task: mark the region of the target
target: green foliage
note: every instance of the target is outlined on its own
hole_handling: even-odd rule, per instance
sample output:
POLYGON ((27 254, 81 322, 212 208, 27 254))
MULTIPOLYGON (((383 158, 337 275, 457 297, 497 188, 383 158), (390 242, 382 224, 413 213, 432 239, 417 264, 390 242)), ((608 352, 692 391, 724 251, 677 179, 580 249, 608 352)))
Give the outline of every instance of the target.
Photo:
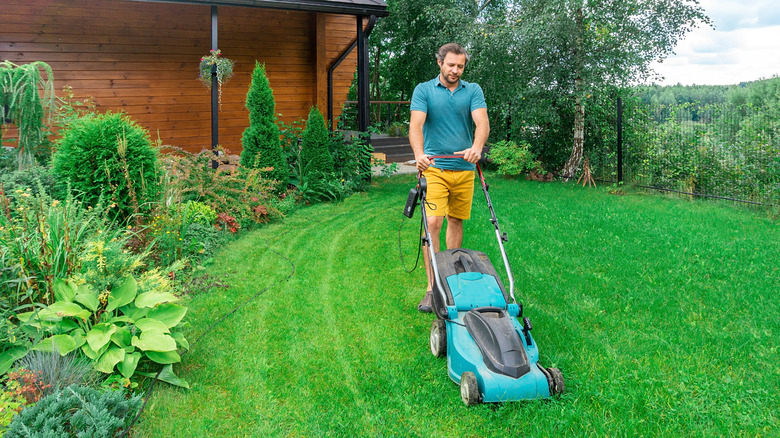
POLYGON ((0 184, 2 182, 4 193, 11 195, 18 190, 27 191, 33 194, 37 195, 41 193, 46 193, 56 198, 61 198, 65 197, 58 188, 55 177, 52 173, 52 168, 38 165, 34 165, 19 169, 11 169, 0 174, 0 184), (43 188, 43 192, 39 191, 43 188))
POLYGON ((140 212, 149 212, 153 203, 157 201, 160 189, 158 171, 157 150, 152 144, 147 132, 123 113, 109 113, 103 114, 93 114, 80 118, 61 132, 62 137, 58 142, 57 152, 53 155, 53 170, 60 183, 67 184, 90 206, 98 205, 101 199, 108 200, 113 208, 111 215, 120 220, 126 220, 140 212))
POLYGON ((17 65, 6 60, 0 63, 0 123, 14 123, 18 129, 18 162, 20 169, 35 162, 33 156, 49 154, 41 145, 46 145, 46 134, 45 117, 54 104, 53 74, 51 68, 48 64, 39 61, 23 65, 17 65), (41 73, 45 73, 45 78, 41 73))
POLYGON ((183 208, 185 220, 191 223, 197 223, 205 225, 212 225, 216 222, 217 215, 216 211, 208 205, 195 201, 188 201, 183 208))
POLYGON ((162 157, 167 173, 164 183, 167 192, 163 195, 165 205, 171 206, 181 202, 194 201, 203 203, 218 213, 226 213, 235 218, 246 228, 282 215, 272 206, 276 197, 274 180, 270 179, 271 172, 264 168, 247 169, 241 165, 235 170, 211 169, 211 151, 194 154, 178 149, 176 155, 167 154, 162 157), (264 209, 266 214, 257 214, 264 209))
POLYGON ((215 226, 218 214, 208 205, 195 201, 188 201, 184 205, 175 203, 160 211, 152 217, 145 231, 144 239, 152 245, 154 251, 150 255, 159 267, 165 267, 183 259, 201 259, 209 255, 217 244, 226 240, 215 226))
POLYGON ((70 386, 42 399, 35 405, 25 409, 12 421, 5 434, 6 438, 35 436, 48 437, 94 437, 109 438, 117 436, 126 429, 140 408, 142 401, 141 396, 126 397, 123 391, 103 391, 83 386, 70 386))
POLYGON ((0 435, 1 437, 4 431, 14 418, 23 408, 26 403, 25 397, 18 393, 19 385, 17 381, 8 381, 0 392, 0 435))
POLYGON ((250 126, 243 132, 242 141, 241 165, 247 169, 262 168, 270 168, 269 177, 277 182, 277 187, 281 189, 286 186, 288 174, 287 164, 281 148, 279 128, 276 123, 275 103, 272 90, 267 78, 264 65, 256 62, 246 100, 246 106, 249 111, 250 126))
POLYGON ((330 141, 324 119, 323 115, 316 107, 312 107, 308 116, 306 127, 302 135, 302 149, 300 157, 301 165, 303 169, 304 179, 310 180, 320 178, 333 172, 334 170, 334 164, 333 159, 330 154, 328 146, 330 141))
POLYGON ((541 166, 529 149, 528 143, 522 141, 520 144, 510 141, 502 141, 491 144, 488 159, 498 166, 498 173, 506 177, 516 177, 541 166))
POLYGON ((5 269, 0 275, 0 296, 7 301, 10 308, 30 307, 35 303, 53 303, 53 279, 68 277, 78 272, 83 262, 83 251, 91 240, 99 239, 106 223, 102 208, 88 208, 71 196, 62 201, 53 199, 39 186, 38 193, 32 194, 31 189, 17 190, 12 194, 0 193, 0 257, 5 260, 5 269))
POLYGON ((18 168, 17 161, 17 154, 15 153, 13 148, 0 145, 0 180, 7 174, 18 168))
MULTIPOLYGON (((96 370, 106 374, 118 373, 131 380, 140 364, 147 365, 151 362, 163 366, 179 363, 181 359, 177 350, 189 348, 189 344, 180 331, 182 320, 187 310, 184 306, 177 304, 178 298, 171 293, 170 282, 155 269, 142 275, 137 283, 133 276, 128 276, 111 288, 103 289, 89 283, 78 284, 73 281, 55 280, 54 291, 56 298, 54 303, 39 310, 23 313, 17 316, 26 332, 37 336, 44 335, 42 340, 33 349, 46 352, 56 351, 63 355, 78 350, 88 357, 96 370)), ((188 388, 187 383, 177 378, 170 372, 173 378, 167 382, 188 388)))

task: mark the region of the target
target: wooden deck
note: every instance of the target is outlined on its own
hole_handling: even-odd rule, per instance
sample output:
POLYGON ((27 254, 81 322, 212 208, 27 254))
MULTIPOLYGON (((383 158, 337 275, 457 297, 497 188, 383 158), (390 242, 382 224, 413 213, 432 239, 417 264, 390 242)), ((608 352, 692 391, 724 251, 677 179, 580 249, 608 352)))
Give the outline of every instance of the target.
POLYGON ((398 137, 372 136, 371 143, 376 153, 385 154, 387 163, 401 163, 414 159, 414 155, 411 148, 408 137, 398 137))

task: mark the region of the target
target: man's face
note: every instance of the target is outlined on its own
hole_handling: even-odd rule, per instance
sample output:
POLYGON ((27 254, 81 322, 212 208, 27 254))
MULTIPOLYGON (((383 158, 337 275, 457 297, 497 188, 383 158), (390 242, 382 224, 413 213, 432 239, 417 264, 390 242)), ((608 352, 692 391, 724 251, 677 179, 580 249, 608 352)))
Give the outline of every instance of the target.
POLYGON ((437 61, 440 67, 442 80, 444 85, 452 85, 457 84, 464 70, 466 62, 466 55, 464 54, 459 55, 451 52, 448 52, 443 61, 437 61))

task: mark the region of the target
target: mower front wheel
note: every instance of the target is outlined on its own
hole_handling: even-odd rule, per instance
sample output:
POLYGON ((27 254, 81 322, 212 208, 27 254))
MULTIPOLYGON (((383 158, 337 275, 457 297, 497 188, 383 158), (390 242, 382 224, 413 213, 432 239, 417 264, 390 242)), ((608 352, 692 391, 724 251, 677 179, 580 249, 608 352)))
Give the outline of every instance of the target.
POLYGON ((477 380, 475 375, 473 372, 467 371, 462 374, 460 383, 461 397, 466 406, 473 406, 481 403, 477 380))
POLYGON ((432 322, 430 337, 430 347, 432 354, 436 357, 440 358, 446 356, 447 344, 447 340, 446 325, 444 321, 445 320, 437 319, 432 322))

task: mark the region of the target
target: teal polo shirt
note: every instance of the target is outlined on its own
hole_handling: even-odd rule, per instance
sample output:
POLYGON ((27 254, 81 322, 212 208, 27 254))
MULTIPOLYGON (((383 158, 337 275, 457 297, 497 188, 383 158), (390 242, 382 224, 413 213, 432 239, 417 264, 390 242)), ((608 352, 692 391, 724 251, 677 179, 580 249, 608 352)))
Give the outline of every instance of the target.
MULTIPOLYGON (((477 84, 460 80, 457 88, 452 92, 440 82, 439 76, 431 80, 417 85, 412 96, 410 110, 426 112, 426 119, 423 127, 424 143, 424 154, 429 155, 450 155, 457 151, 461 151, 470 148, 473 143, 474 122, 470 113, 474 110, 487 107, 482 88, 477 84)), ((435 159, 435 167, 443 169, 456 170, 475 170, 475 165, 461 159, 435 159)))

